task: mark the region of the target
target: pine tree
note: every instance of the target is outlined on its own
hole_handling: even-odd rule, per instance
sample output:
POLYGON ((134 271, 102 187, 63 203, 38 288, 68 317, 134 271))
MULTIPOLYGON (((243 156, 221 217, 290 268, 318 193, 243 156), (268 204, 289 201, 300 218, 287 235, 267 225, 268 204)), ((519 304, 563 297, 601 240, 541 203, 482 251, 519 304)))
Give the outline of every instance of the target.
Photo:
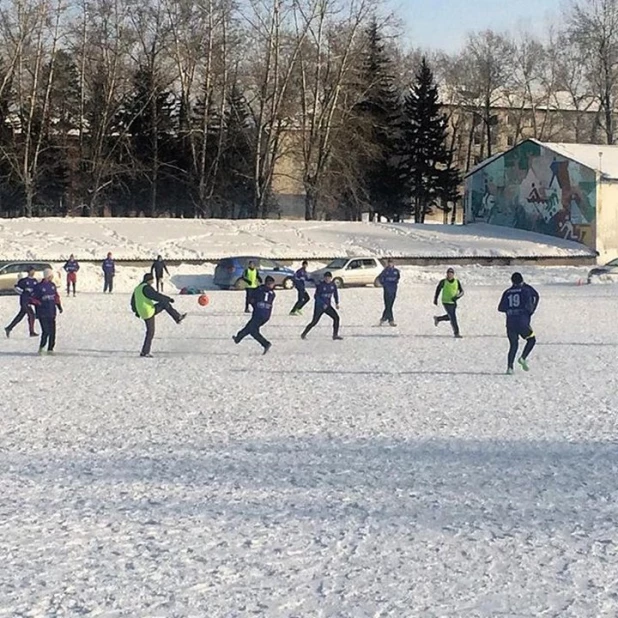
POLYGON ((363 161, 365 192, 368 197, 373 215, 382 215, 398 220, 404 212, 403 188, 398 170, 397 155, 398 127, 401 113, 400 98, 392 72, 391 61, 387 54, 377 21, 374 19, 366 32, 367 46, 360 83, 364 91, 364 96, 358 108, 361 128, 366 134, 367 153, 363 161))
POLYGON ((421 224, 433 206, 445 207, 446 202, 457 200, 460 180, 460 173, 452 164, 452 157, 446 146, 447 132, 447 120, 441 109, 438 90, 433 74, 424 56, 416 78, 416 83, 410 89, 405 98, 401 129, 400 156, 400 166, 401 178, 407 187, 413 201, 415 221, 421 224))

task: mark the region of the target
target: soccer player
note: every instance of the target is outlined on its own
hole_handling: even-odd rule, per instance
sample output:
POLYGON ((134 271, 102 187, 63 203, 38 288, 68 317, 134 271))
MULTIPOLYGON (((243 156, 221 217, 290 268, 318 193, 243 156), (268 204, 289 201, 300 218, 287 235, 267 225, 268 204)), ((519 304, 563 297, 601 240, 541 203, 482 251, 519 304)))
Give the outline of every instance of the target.
POLYGON ((146 333, 140 356, 143 357, 151 358, 151 347, 155 332, 155 317, 164 310, 178 325, 184 320, 187 314, 181 314, 171 306, 174 300, 157 292, 152 286, 154 279, 153 273, 146 273, 143 277, 142 281, 134 290, 131 300, 131 307, 134 314, 145 322, 146 329, 146 333))
POLYGON ((6 338, 9 338, 12 330, 27 316, 29 328, 30 337, 36 337, 39 335, 34 331, 35 317, 35 313, 31 306, 31 296, 38 282, 35 278, 35 269, 31 267, 28 270, 27 276, 19 280, 15 286, 15 290, 19 295, 20 310, 11 323, 5 329, 6 338))
POLYGON ((258 287, 258 285, 263 283, 262 279, 253 261, 249 261, 247 268, 244 270, 242 278, 246 284, 245 313, 250 313, 250 307, 253 306, 252 300, 252 296, 258 287))
POLYGON ((393 314, 393 308, 396 297, 398 286, 400 279, 400 271, 394 265, 393 260, 389 258, 387 262, 387 266, 378 277, 379 281, 383 288, 384 310, 380 321, 380 325, 388 322, 390 326, 395 327, 396 325, 393 314))
POLYGON ((333 340, 342 340, 342 336, 339 336, 340 318, 336 310, 339 309, 339 296, 337 287, 333 282, 331 272, 325 272, 323 280, 316 286, 314 312, 312 320, 306 327, 301 335, 302 340, 306 339, 307 335, 317 324, 325 313, 333 320, 333 340), (335 302, 335 307, 331 306, 333 298, 335 302))
POLYGON ((300 269, 295 272, 294 279, 294 284, 298 294, 297 301, 290 312, 290 315, 295 316, 302 316, 302 308, 309 302, 310 297, 306 290, 306 283, 314 280, 307 273, 308 261, 303 261, 300 269))
POLYGON ((273 277, 267 276, 263 285, 255 289, 251 297, 251 301, 253 308, 253 313, 248 323, 233 337, 233 341, 238 345, 247 335, 252 337, 263 346, 263 355, 268 352, 273 345, 261 335, 260 330, 270 319, 273 305, 276 295, 274 291, 275 281, 273 277))
POLYGON ((511 277, 512 286, 503 293, 498 307, 498 311, 506 314, 506 326, 508 339, 510 344, 507 363, 507 374, 514 374, 514 363, 518 350, 520 337, 526 341, 522 356, 517 360, 524 372, 529 370, 527 359, 536 344, 536 338, 531 326, 531 317, 535 312, 539 302, 539 294, 534 288, 524 283, 522 275, 516 271, 511 277))
POLYGON ((151 267, 151 273, 155 276, 156 282, 156 290, 159 292, 163 292, 164 287, 163 282, 164 271, 169 277, 169 272, 167 268, 166 264, 161 255, 158 255, 156 260, 153 263, 151 267))
POLYGON ((447 268, 446 278, 441 280, 436 287, 433 303, 437 306, 439 297, 441 296, 441 301, 447 314, 440 316, 434 316, 434 325, 437 327, 440 322, 449 321, 451 324, 455 338, 461 338, 459 327, 456 314, 457 306, 457 302, 464 294, 463 288, 459 280, 455 276, 455 272, 453 268, 447 268))
POLYGON ((56 339, 56 320, 57 312, 62 313, 63 311, 56 285, 53 282, 53 273, 52 269, 48 268, 43 272, 43 280, 35 286, 31 297, 31 301, 36 307, 36 314, 41 327, 41 338, 38 353, 41 355, 45 354, 47 347, 47 353, 51 355, 54 351, 56 339))
POLYGON ((73 254, 71 254, 68 261, 65 264, 63 268, 67 274, 66 283, 66 289, 67 295, 69 297, 71 285, 73 290, 73 295, 75 298, 76 292, 76 286, 77 272, 79 271, 80 267, 78 262, 75 258, 73 254))
POLYGON ((113 289, 113 281, 115 274, 115 262, 112 257, 112 253, 108 252, 106 259, 102 262, 102 270, 104 274, 104 286, 103 293, 107 292, 112 293, 113 289))

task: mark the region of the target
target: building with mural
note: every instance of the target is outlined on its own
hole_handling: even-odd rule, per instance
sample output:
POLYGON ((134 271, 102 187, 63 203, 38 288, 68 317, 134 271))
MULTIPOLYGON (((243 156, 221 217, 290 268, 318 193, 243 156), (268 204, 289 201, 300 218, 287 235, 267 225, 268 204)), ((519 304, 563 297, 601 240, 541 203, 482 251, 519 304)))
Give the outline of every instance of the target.
POLYGON ((546 143, 529 138, 508 150, 483 161, 466 175, 465 203, 465 222, 481 222, 527 230, 580 242, 599 253, 602 259, 618 258, 618 146, 546 143))

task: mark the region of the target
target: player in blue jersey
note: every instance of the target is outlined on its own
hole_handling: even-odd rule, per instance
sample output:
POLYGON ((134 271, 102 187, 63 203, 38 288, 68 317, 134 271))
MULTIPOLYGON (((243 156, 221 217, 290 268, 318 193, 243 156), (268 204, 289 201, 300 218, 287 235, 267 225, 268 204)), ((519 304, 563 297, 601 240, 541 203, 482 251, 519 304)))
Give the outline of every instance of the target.
POLYGON ((538 306, 539 300, 539 294, 533 287, 525 283, 521 274, 516 271, 511 277, 512 286, 503 293, 498 307, 498 311, 506 314, 506 322, 507 334, 510 344, 507 363, 507 374, 512 374, 514 370, 514 363, 518 350, 520 337, 526 341, 524 349, 518 363, 525 372, 529 370, 527 359, 536 344, 536 338, 531 326, 531 318, 538 306))
POLYGON ((339 296, 337 287, 333 282, 332 273, 326 271, 323 281, 317 284, 316 288, 315 297, 314 312, 312 320, 306 327, 301 335, 301 339, 306 339, 308 334, 317 324, 325 313, 333 320, 333 340, 340 340, 343 338, 339 336, 340 318, 336 310, 339 308, 339 296), (331 306, 334 299, 335 307, 331 306))

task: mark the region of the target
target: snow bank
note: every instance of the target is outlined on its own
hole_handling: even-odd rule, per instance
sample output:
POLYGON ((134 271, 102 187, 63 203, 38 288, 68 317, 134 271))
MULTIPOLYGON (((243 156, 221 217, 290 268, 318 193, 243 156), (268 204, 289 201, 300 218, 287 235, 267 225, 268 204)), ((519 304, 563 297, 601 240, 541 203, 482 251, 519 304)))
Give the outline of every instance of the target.
POLYGON ((72 252, 82 259, 102 259, 109 250, 118 259, 151 259, 160 253, 169 259, 179 260, 214 259, 230 255, 251 254, 279 259, 316 258, 355 255, 423 257, 441 256, 454 257, 509 257, 574 256, 591 255, 590 251, 581 244, 528 232, 483 224, 455 226, 400 224, 377 224, 358 222, 317 222, 262 220, 221 220, 60 218, 0 220, 0 260, 25 259, 65 260, 72 252))

